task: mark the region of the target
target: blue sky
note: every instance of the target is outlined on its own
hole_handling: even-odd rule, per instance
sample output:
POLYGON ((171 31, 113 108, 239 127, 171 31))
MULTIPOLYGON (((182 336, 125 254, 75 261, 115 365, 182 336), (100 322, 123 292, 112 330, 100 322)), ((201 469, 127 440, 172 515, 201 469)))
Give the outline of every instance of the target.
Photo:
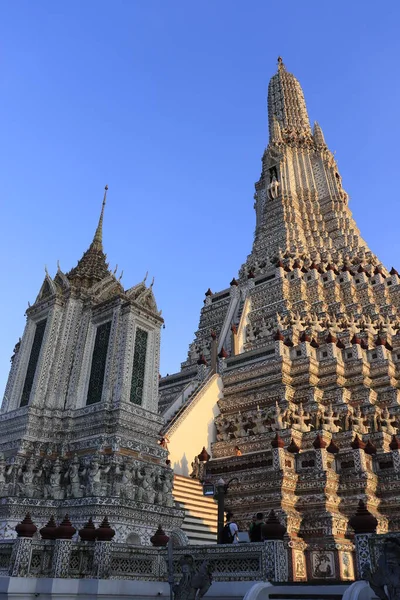
POLYGON ((34 301, 44 276, 44 264, 54 276, 58 258, 64 271, 73 267, 91 241, 100 209, 104 185, 110 185, 104 225, 104 245, 111 265, 124 270, 123 283, 127 288, 143 278, 146 271, 155 276, 155 294, 166 322, 162 343, 161 373, 177 371, 196 329, 206 288, 217 290, 226 287, 250 251, 254 227, 253 184, 259 178, 261 157, 268 140, 266 102, 268 82, 276 69, 277 55, 282 55, 288 70, 295 74, 303 86, 311 120, 320 122, 330 149, 335 150, 345 189, 350 195, 352 209, 363 236, 385 265, 400 268, 398 158, 400 87, 398 26, 400 9, 396 2, 364 2, 361 10, 352 2, 291 1, 281 2, 222 0, 115 0, 55 1, 7 0, 0 7, 2 34, 0 44, 1 195, 0 250, 2 258, 2 332, 0 348, 0 388, 4 390, 12 348, 23 332, 26 303, 34 301))

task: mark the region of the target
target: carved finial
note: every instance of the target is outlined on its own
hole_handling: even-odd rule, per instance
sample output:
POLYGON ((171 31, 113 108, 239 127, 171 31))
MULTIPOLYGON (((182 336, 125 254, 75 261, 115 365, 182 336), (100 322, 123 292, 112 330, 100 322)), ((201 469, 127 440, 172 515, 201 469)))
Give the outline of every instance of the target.
POLYGON ((122 270, 120 275, 118 281, 122 281, 121 280, 123 276, 124 271, 122 270))
POLYGON ((150 286, 151 287, 153 287, 155 279, 154 275, 151 283, 150 286))
POLYGON ((47 270, 47 265, 45 265, 44 269, 45 267, 45 272, 46 276, 49 276, 48 269, 47 270))
POLYGON ((278 56, 277 62, 278 66, 278 69, 285 69, 285 64, 284 66, 283 60, 281 56, 278 56))
POLYGON ((60 268, 60 262, 61 261, 57 260, 57 268, 60 272, 61 269, 60 268))
POLYGON ((148 271, 146 271, 145 278, 144 276, 143 283, 147 282, 146 281, 148 276, 148 271))
POLYGON ((102 228, 103 224, 104 208, 105 207, 108 188, 107 184, 104 189, 104 193, 101 212, 100 215, 98 224, 92 244, 92 245, 96 245, 100 246, 100 249, 102 249, 102 228))
POLYGON ((116 266, 113 272, 113 275, 115 275, 118 269, 118 264, 116 264, 116 266))
POLYGON ((314 141, 317 146, 326 146, 326 144, 322 130, 319 124, 315 120, 314 125, 314 129, 313 133, 314 141))

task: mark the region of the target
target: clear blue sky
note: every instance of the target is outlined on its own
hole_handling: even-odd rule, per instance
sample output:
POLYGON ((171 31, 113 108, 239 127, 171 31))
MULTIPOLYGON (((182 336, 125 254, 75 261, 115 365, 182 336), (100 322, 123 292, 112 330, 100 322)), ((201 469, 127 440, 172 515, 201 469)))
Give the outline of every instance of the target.
POLYGON ((162 344, 162 373, 177 371, 195 331, 206 288, 224 289, 250 251, 254 227, 253 184, 259 178, 261 156, 268 139, 266 104, 267 87, 279 54, 303 86, 311 120, 319 120, 329 146, 336 154, 352 209, 364 237, 385 265, 400 268, 398 161, 400 88, 399 79, 399 4, 394 2, 349 2, 238 0, 113 0, 57 1, 7 0, 0 5, 2 32, 0 44, 1 202, 0 248, 2 259, 0 389, 4 389, 13 346, 23 332, 26 303, 34 301, 44 276, 44 264, 54 276, 58 258, 64 271, 73 267, 89 244, 96 225, 105 184, 110 185, 103 234, 110 265, 124 270, 123 282, 126 288, 141 280, 147 270, 156 277, 155 294, 166 321, 162 344))

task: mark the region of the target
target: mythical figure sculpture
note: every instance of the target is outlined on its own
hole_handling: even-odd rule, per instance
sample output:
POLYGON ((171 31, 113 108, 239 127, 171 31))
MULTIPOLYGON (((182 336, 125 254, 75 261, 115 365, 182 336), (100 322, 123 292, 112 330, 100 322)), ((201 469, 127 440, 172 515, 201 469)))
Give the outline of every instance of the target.
POLYGON ((397 431, 397 420, 392 415, 391 416, 387 407, 384 407, 381 414, 381 421, 382 425, 381 426, 382 431, 383 431, 391 435, 396 435, 397 431))
POLYGON ((174 474, 172 469, 167 469, 164 475, 163 486, 162 485, 163 498, 164 504, 168 507, 174 507, 175 503, 172 495, 173 485, 174 474))
POLYGON ((7 481, 7 476, 10 475, 13 469, 13 465, 12 464, 7 467, 5 460, 3 455, 0 455, 0 497, 7 497, 9 494, 9 484, 7 481))
POLYGON ((81 482, 82 475, 80 472, 80 464, 77 455, 75 455, 64 478, 69 478, 68 493, 69 497, 76 498, 84 497, 83 496, 84 487, 81 482))
POLYGON ((245 430, 246 417, 244 416, 239 412, 239 413, 238 417, 236 421, 237 425, 237 429, 235 437, 243 437, 248 435, 246 429, 245 430))
POLYGON ((194 573, 194 561, 192 555, 185 555, 180 558, 179 562, 181 567, 182 576, 178 584, 175 584, 173 588, 174 596, 174 600, 189 600, 191 593, 191 583, 194 573))
POLYGON ((331 433, 336 433, 340 431, 341 427, 335 424, 338 418, 333 411, 332 404, 329 404, 329 406, 325 408, 323 419, 324 423, 322 424, 322 428, 327 431, 331 433))
POLYGON ((254 417, 255 424, 253 430, 255 435, 261 434, 265 432, 267 428, 264 422, 264 418, 265 416, 262 412, 262 411, 258 409, 255 414, 254 417))
POLYGON ((64 496, 64 491, 61 485, 62 473, 62 468, 58 457, 54 462, 52 470, 50 474, 48 483, 45 487, 45 495, 53 499, 62 499, 64 496))
POLYGON ((292 418, 296 421, 292 426, 293 428, 298 430, 302 432, 309 432, 313 426, 307 423, 310 419, 310 415, 304 411, 302 404, 301 402, 292 418))
POLYGON ((164 503, 163 484, 163 476, 161 471, 157 470, 155 474, 155 489, 156 487, 155 496, 155 503, 158 504, 162 505, 164 503))
POLYGON ((142 474, 142 469, 139 465, 136 470, 135 475, 135 479, 137 484, 136 491, 136 500, 140 502, 144 502, 148 500, 147 499, 144 486, 143 485, 144 477, 145 477, 143 473, 142 474))
POLYGON ((194 479, 199 479, 200 469, 200 462, 198 456, 195 456, 194 461, 191 463, 192 471, 190 474, 190 477, 194 479))
POLYGON ((192 555, 185 555, 180 558, 180 562, 182 574, 179 584, 174 585, 174 600, 196 600, 204 596, 212 584, 212 570, 207 560, 204 560, 197 573, 195 572, 194 565, 194 561, 192 555))
POLYGON ((85 475, 87 470, 87 475, 86 495, 91 496, 98 496, 105 495, 106 491, 103 484, 102 479, 102 475, 108 473, 112 465, 103 466, 103 468, 100 464, 99 458, 95 456, 92 461, 88 470, 85 469, 83 473, 85 475))
POLYGON ((271 329, 268 325, 265 319, 263 318, 261 322, 260 335, 261 338, 267 337, 271 333, 271 329))
POLYGON ((135 499, 135 492, 134 475, 135 477, 134 468, 134 464, 125 464, 125 467, 122 473, 121 486, 121 496, 130 499, 135 499))
POLYGON ((156 493, 155 488, 155 481, 154 476, 155 474, 152 468, 146 466, 143 473, 142 470, 139 466, 136 472, 137 487, 136 490, 136 500, 143 502, 147 502, 151 504, 154 502, 156 493))
POLYGON ((19 469, 18 475, 23 480, 19 482, 18 486, 19 492, 18 496, 24 496, 30 498, 36 498, 39 494, 38 484, 37 480, 41 477, 42 473, 42 469, 40 469, 35 472, 35 465, 34 461, 31 456, 27 462, 25 470, 19 469))
POLYGON ((246 326, 245 330, 246 334, 245 339, 246 337, 246 342, 249 343, 254 342, 256 338, 255 335, 254 330, 251 324, 249 322, 246 326))
POLYGON ((366 578, 375 594, 382 600, 400 600, 400 541, 396 538, 386 538, 383 547, 383 551, 378 560, 378 564, 376 569, 372 574, 370 570, 364 573, 364 577, 366 578))
POLYGON ((144 478, 142 482, 142 486, 145 492, 146 497, 146 501, 151 504, 155 503, 154 502, 156 493, 155 488, 155 471, 150 467, 145 467, 145 474, 144 478))
POLYGON ((192 592, 190 596, 189 595, 189 600, 193 600, 201 598, 205 595, 212 584, 212 570, 211 566, 207 560, 204 560, 198 571, 194 576, 191 583, 192 592))
POLYGON ((361 410, 359 406, 357 406, 354 411, 354 413, 352 417, 352 428, 356 431, 362 434, 368 433, 369 429, 365 424, 364 422, 365 420, 361 412, 361 410))
POLYGON ((376 406, 376 409, 374 413, 370 413, 367 417, 368 427, 369 425, 370 432, 375 432, 382 431, 382 425, 381 414, 380 410, 376 406))
POLYGON ((222 419, 222 420, 217 422, 216 424, 217 430, 217 440, 220 441, 229 441, 230 439, 230 433, 228 430, 230 426, 230 424, 226 419, 222 419))
POLYGON ((274 422, 271 426, 274 431, 276 431, 289 428, 288 427, 288 423, 286 419, 286 411, 284 414, 283 412, 279 406, 278 402, 276 402, 274 418, 274 422))
POLYGON ((228 440, 230 439, 234 439, 239 436, 238 435, 237 425, 235 424, 234 420, 232 420, 228 422, 228 425, 225 430, 228 435, 228 440))
POLYGON ((223 427, 223 421, 219 421, 217 420, 215 421, 216 433, 216 440, 218 441, 222 441, 223 439, 224 432, 223 427))

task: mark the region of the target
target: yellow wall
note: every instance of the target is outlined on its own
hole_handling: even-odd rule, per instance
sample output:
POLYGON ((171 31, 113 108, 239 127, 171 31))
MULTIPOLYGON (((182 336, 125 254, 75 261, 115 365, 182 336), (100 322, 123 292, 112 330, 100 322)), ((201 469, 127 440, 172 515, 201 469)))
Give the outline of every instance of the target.
POLYGON ((214 418, 219 415, 219 409, 217 405, 218 398, 222 398, 222 381, 219 375, 215 373, 191 400, 185 411, 179 418, 176 424, 172 423, 171 428, 166 433, 169 439, 168 449, 172 467, 177 474, 188 476, 192 472, 191 464, 195 456, 199 454, 204 445, 211 456, 211 444, 216 441, 216 434, 214 422, 214 418))

